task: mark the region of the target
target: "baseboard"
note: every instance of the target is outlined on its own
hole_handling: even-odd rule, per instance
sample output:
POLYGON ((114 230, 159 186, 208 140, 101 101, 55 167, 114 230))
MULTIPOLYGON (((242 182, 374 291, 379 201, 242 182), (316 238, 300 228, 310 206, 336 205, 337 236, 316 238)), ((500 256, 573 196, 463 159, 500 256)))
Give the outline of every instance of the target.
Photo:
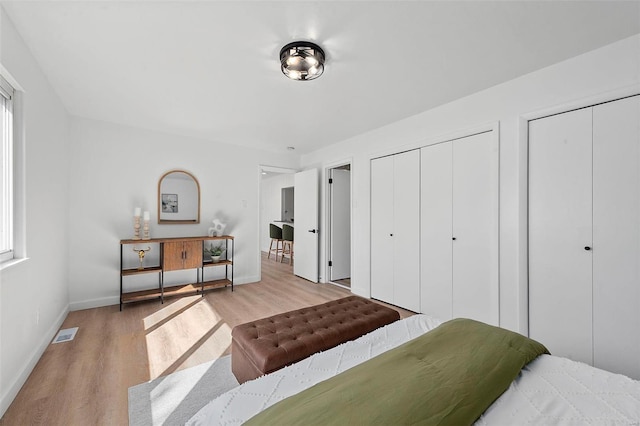
POLYGON ((44 335, 40 343, 29 358, 25 365, 18 375, 16 379, 7 389, 0 399, 0 418, 2 417, 13 401, 40 359, 48 346, 51 342, 62 325, 69 311, 69 306, 66 306, 59 315, 58 317, 44 335))
POLYGON ((75 311, 87 309, 96 308, 114 305, 118 305, 120 302, 119 296, 110 296, 101 298, 75 302, 71 302, 69 306, 69 311, 75 311))
MULTIPOLYGON (((116 305, 120 304, 119 296, 111 296, 102 298, 73 302, 69 303, 69 311, 75 311, 94 308, 116 305)), ((250 276, 248 277, 243 277, 234 279, 234 285, 238 285, 256 282, 260 281, 260 278, 257 276, 250 276)))
POLYGON ((370 293, 371 292, 363 291, 359 288, 353 288, 352 286, 351 290, 352 294, 362 297, 370 299, 371 298, 370 293))
POLYGON ((234 278, 234 285, 252 283, 260 281, 260 277, 258 276, 250 276, 248 277, 234 278))

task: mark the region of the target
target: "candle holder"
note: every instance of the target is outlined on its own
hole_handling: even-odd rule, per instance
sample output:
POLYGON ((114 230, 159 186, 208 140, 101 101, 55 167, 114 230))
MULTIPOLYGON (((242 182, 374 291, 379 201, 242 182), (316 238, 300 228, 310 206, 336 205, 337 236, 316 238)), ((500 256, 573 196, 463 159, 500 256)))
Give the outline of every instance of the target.
POLYGON ((138 214, 138 216, 134 216, 134 235, 133 240, 140 240, 141 219, 141 218, 138 214))
POLYGON ((147 252, 151 250, 151 249, 150 245, 146 250, 144 249, 136 249, 134 246, 133 251, 138 253, 140 265, 139 264, 138 270, 142 270, 144 269, 143 265, 143 261, 146 253, 147 252))
POLYGON ((150 239, 149 228, 149 220, 147 219, 146 218, 143 222, 143 235, 142 239, 144 240, 148 240, 150 239))

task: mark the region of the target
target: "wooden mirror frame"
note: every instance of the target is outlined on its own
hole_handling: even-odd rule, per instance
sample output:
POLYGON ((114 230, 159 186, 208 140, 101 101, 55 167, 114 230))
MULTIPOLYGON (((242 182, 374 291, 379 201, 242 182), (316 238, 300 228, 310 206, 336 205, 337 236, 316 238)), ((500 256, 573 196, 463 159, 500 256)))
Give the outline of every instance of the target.
POLYGON ((200 223, 200 213, 201 201, 200 186, 198 181, 194 175, 184 170, 178 169, 174 169, 163 174, 159 180, 158 185, 158 203, 157 212, 158 224, 196 224, 200 223), (197 207, 195 219, 179 219, 175 220, 163 219, 161 218, 163 213, 162 208, 162 183, 165 178, 172 173, 182 173, 190 177, 196 185, 197 195, 197 207))

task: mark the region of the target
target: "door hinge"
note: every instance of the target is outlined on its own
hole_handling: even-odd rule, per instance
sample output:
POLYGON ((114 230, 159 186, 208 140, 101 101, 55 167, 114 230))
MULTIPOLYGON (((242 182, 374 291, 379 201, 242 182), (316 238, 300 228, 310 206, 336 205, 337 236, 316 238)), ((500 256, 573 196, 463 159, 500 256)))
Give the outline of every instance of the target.
POLYGON ((331 178, 329 178, 329 184, 332 184, 333 183, 333 179, 331 178))
POLYGON ((328 263, 328 267, 329 265, 331 267, 332 265, 332 261, 329 261, 328 263))

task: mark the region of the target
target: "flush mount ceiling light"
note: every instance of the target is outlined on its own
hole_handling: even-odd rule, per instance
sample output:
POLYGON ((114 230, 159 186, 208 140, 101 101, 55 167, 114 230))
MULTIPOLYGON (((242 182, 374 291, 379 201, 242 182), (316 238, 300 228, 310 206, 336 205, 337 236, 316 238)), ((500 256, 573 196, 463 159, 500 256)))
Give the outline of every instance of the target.
POLYGON ((288 77, 294 80, 312 80, 320 76, 324 70, 325 53, 318 45, 310 42, 301 41, 297 41, 288 44, 283 47, 280 52, 281 70, 288 77))

